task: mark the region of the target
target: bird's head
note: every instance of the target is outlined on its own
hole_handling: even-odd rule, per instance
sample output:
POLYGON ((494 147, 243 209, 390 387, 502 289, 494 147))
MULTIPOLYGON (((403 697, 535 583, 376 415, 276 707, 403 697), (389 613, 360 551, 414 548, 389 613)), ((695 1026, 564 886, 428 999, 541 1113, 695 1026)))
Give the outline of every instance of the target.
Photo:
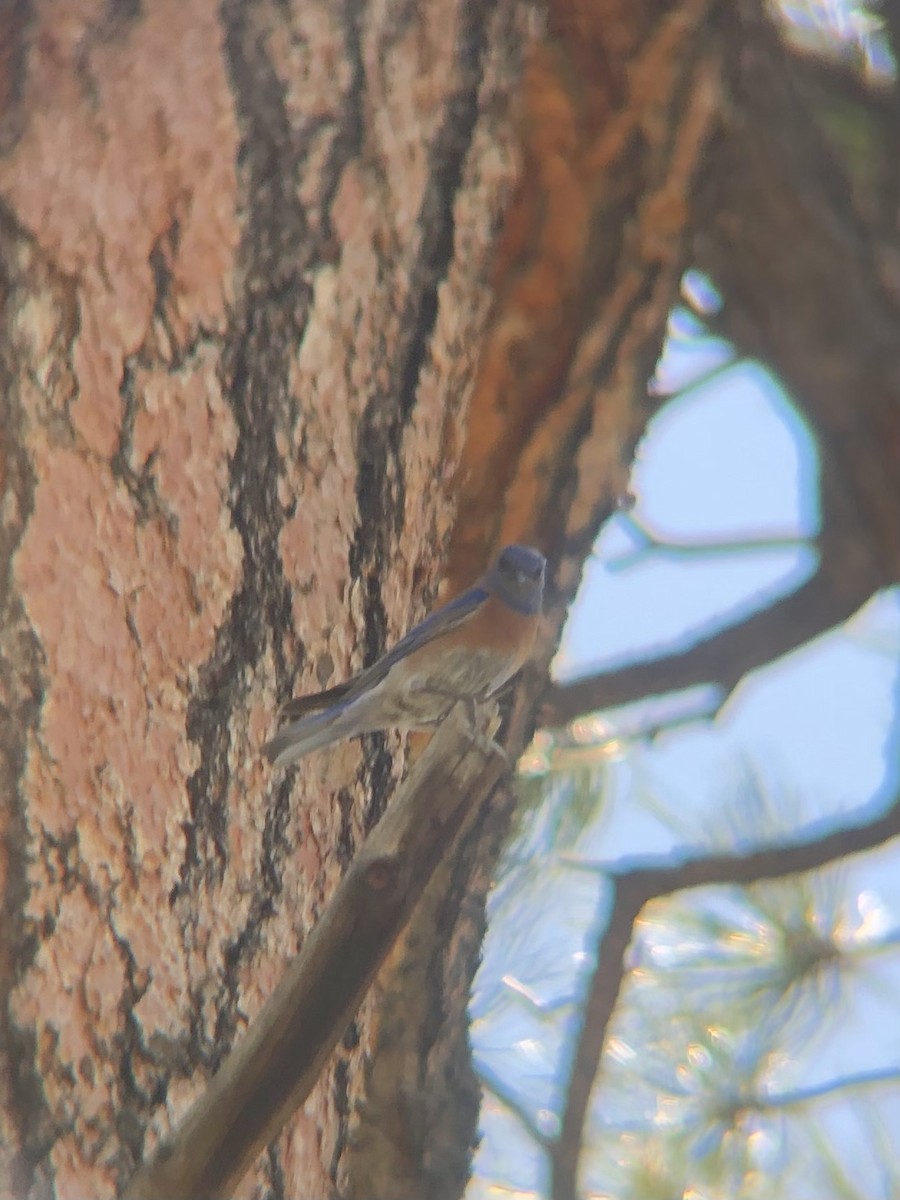
POLYGON ((488 572, 487 583, 489 589, 512 608, 521 613, 532 615, 541 612, 546 562, 544 556, 532 547, 514 544, 504 547, 488 572))

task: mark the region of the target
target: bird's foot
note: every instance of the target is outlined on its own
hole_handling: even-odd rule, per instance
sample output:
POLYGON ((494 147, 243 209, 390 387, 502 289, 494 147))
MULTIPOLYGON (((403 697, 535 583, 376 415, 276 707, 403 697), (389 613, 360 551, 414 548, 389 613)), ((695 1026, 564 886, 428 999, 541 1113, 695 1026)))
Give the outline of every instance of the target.
POLYGON ((467 732, 473 744, 489 757, 499 753, 508 765, 512 764, 504 748, 497 743, 492 736, 486 733, 480 728, 479 715, 479 700, 470 694, 458 694, 448 690, 428 689, 431 693, 448 701, 451 705, 446 715, 459 703, 463 706, 467 720, 467 732))

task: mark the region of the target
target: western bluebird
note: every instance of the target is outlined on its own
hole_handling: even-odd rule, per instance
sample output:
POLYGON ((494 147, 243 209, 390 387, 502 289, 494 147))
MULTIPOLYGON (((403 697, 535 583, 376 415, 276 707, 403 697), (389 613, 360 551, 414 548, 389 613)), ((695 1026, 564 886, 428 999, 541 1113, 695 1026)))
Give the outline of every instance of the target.
POLYGON ((480 581, 415 626, 391 651, 349 681, 315 694, 287 702, 281 714, 292 721, 263 747, 263 753, 275 766, 283 766, 316 749, 345 739, 387 728, 415 729, 440 721, 458 701, 473 702, 491 696, 525 664, 533 649, 542 607, 545 559, 536 549, 514 544, 504 548, 480 581))

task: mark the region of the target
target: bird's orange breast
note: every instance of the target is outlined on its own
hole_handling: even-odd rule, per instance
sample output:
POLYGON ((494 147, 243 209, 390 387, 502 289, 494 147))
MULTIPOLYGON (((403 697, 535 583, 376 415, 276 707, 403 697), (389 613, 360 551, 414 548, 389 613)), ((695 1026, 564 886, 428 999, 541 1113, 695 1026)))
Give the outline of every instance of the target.
POLYGON ((492 594, 471 618, 458 630, 458 644, 470 646, 474 649, 489 649, 519 665, 525 662, 534 648, 538 625, 538 616, 519 613, 492 594))

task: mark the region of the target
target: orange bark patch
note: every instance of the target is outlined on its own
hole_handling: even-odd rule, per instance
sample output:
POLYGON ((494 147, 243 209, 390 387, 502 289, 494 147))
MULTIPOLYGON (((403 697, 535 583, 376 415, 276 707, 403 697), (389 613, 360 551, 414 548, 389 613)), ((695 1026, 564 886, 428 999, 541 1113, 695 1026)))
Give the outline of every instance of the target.
POLYGON ((507 212, 494 266, 495 299, 473 390, 459 468, 460 503, 448 570, 453 590, 478 574, 498 543, 526 539, 551 552, 553 539, 588 537, 625 482, 625 459, 647 413, 640 394, 647 358, 660 343, 665 315, 681 270, 688 195, 713 121, 708 62, 696 55, 697 33, 709 10, 708 0, 689 0, 664 14, 634 0, 553 0, 545 34, 533 47, 523 86, 521 123, 523 164, 519 186, 507 212), (569 466, 575 453, 581 469, 574 477, 569 466))

